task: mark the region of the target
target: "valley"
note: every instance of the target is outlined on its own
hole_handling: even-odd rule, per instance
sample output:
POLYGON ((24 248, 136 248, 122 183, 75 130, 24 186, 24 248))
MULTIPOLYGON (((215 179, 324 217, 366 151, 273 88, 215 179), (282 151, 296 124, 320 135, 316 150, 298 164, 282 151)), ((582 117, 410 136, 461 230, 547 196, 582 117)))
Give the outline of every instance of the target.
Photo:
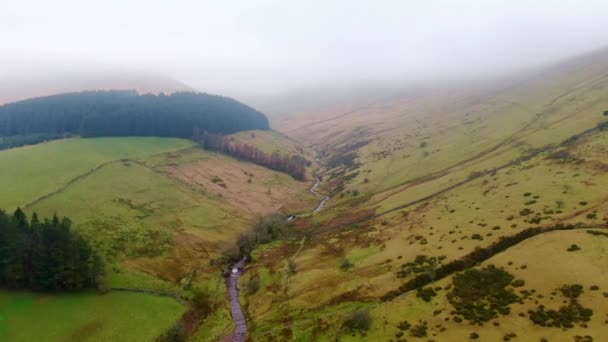
POLYGON ((486 342, 608 342, 608 36, 608 2, 490 1, 181 1, 175 2, 6 0, 0 12, 2 43, 0 78, 0 342, 288 342, 486 342))
POLYGON ((298 238, 254 250, 254 263, 241 279, 242 289, 251 281, 260 281, 260 290, 246 297, 254 340, 294 339, 317 340, 466 340, 474 333, 486 340, 498 340, 511 334, 531 340, 568 340, 589 335, 598 340, 605 338, 602 288, 608 285, 594 266, 606 260, 603 235, 588 233, 608 229, 607 195, 605 110, 608 99, 600 93, 605 84, 605 62, 596 54, 504 88, 469 94, 394 98, 349 109, 344 105, 317 109, 326 119, 316 122, 314 112, 300 113, 277 128, 321 153, 328 162, 321 191, 332 194, 325 210, 297 226, 299 234, 307 236, 306 245, 299 251, 298 238), (442 266, 466 258, 472 252, 534 227, 551 228, 557 225, 575 229, 551 231, 530 237, 480 261, 478 268, 491 265, 502 267, 526 285, 511 290, 525 300, 504 317, 500 315, 479 327, 462 322, 447 299, 453 276, 424 282, 437 293, 426 302, 415 291, 395 292, 410 280, 442 270, 442 266), (539 306, 559 306, 555 290, 565 284, 581 284, 585 290, 580 300, 594 311, 592 321, 563 330, 539 326, 531 320, 529 311, 539 306), (357 330, 346 325, 356 312, 367 312, 368 328, 357 330), (281 275, 297 249, 297 271, 285 282, 281 275), (590 266, 587 274, 584 267, 568 271, 573 264, 590 266), (434 112, 441 112, 441 120, 429 121, 434 112), (420 329, 411 330, 403 321, 420 329), (574 254, 577 261, 568 262, 574 254))
MULTIPOLYGON (((277 131, 248 130, 200 141, 176 138, 138 137, 67 138, 0 151, 0 183, 5 191, 0 204, 10 212, 18 207, 45 217, 58 213, 73 218, 76 231, 102 255, 106 265, 100 293, 50 295, 48 300, 33 294, 2 292, 8 307, 24 306, 23 317, 31 316, 32 304, 43 301, 45 310, 68 316, 97 307, 98 313, 87 321, 68 319, 73 323, 51 333, 58 341, 66 337, 96 341, 127 333, 146 341, 150 335, 164 342, 177 337, 193 341, 350 340, 420 340, 515 339, 519 335, 538 340, 592 335, 600 340, 608 336, 604 325, 607 278, 602 277, 608 224, 608 164, 604 161, 608 145, 605 111, 608 99, 602 95, 607 83, 605 59, 591 56, 521 80, 410 92, 393 91, 383 97, 349 99, 342 96, 330 105, 327 98, 301 113, 287 109, 289 120, 270 118, 277 131), (462 276, 473 282, 484 272, 502 282, 496 289, 502 295, 485 300, 503 300, 496 310, 480 302, 474 315, 453 298, 467 294, 457 287, 462 276), (307 162, 304 180, 220 152, 240 154, 287 170, 278 155, 296 156, 307 162), (142 334, 118 317, 105 317, 103 307, 115 299, 130 306, 124 314, 140 317, 139 327, 155 326, 142 334), (577 285, 582 290, 566 307, 559 289, 577 285), (563 310, 579 310, 580 317, 554 318, 563 310), (75 309, 60 313, 67 300, 75 309), (144 314, 151 305, 155 307, 155 317, 144 314)), ((20 334, 18 315, 0 329, 3 337, 18 340, 35 338, 20 334)))

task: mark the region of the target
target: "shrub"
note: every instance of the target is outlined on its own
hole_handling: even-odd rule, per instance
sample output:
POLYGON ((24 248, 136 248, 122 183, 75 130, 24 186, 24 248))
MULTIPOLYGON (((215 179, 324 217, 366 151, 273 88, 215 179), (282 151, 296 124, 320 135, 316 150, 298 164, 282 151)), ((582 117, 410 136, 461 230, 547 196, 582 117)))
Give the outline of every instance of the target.
POLYGON ((203 317, 207 316, 211 312, 212 308, 212 302, 211 297, 208 292, 198 289, 194 289, 191 301, 194 309, 203 317))
POLYGON ((426 321, 421 321, 416 325, 412 326, 410 329, 410 335, 414 337, 419 337, 419 338, 427 336, 427 332, 428 328, 427 323, 426 321))
POLYGON ((411 324, 407 321, 403 321, 399 323, 398 326, 399 329, 404 331, 409 329, 411 326, 411 324))
POLYGON ((511 286, 516 287, 523 287, 525 285, 525 281, 520 279, 516 280, 511 283, 511 286))
POLYGON ((247 291, 250 295, 254 294, 259 290, 260 286, 260 278, 257 274, 256 276, 252 276, 249 280, 247 284, 247 291))
POLYGON ((349 330, 354 331, 367 331, 371 327, 372 319, 367 309, 358 309, 352 313, 348 319, 344 322, 344 326, 349 330))
POLYGON ((417 289, 417 294, 416 292, 417 297, 422 299, 426 302, 430 302, 435 295, 436 297, 436 293, 434 289, 430 287, 425 288, 421 287, 417 289))
POLYGON ((578 298, 583 292, 583 286, 582 286, 578 284, 575 284, 571 285, 565 285, 563 286, 559 289, 563 296, 567 298, 574 299, 578 298))
POLYGON ((469 335, 470 339, 473 339, 474 340, 479 338, 480 337, 478 333, 474 332, 473 332, 469 335))
POLYGON ((574 244, 573 244, 569 247, 568 247, 567 251, 571 252, 578 251, 581 249, 578 245, 574 244))
POLYGON ((483 237, 479 234, 472 234, 471 239, 474 240, 483 240, 483 237))
POLYGON ((340 269, 344 270, 345 271, 351 268, 352 266, 351 262, 347 259, 345 258, 342 263, 340 267, 340 269))
POLYGON ((291 275, 295 274, 297 271, 297 266, 295 262, 295 260, 291 259, 288 263, 288 273, 291 275))
POLYGON ((426 141, 422 141, 424 142, 421 142, 419 146, 421 147, 419 148, 425 148, 429 145, 428 144, 426 141))
POLYGON ((519 212, 520 216, 527 216, 533 213, 534 213, 534 211, 528 208, 525 208, 519 212))

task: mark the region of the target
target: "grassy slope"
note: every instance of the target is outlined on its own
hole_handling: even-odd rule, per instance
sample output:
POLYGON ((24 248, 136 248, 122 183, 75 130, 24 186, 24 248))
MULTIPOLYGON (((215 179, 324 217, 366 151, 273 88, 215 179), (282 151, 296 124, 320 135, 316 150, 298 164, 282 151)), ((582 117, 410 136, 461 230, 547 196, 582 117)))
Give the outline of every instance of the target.
POLYGON ((271 153, 275 152, 294 155, 304 153, 298 143, 279 133, 274 131, 250 131, 240 132, 230 135, 237 142, 250 144, 255 146, 267 153, 271 153))
POLYGON ((0 292, 0 339, 7 341, 105 341, 114 340, 137 341, 150 341, 162 333, 187 309, 172 299, 139 294, 127 293, 111 293, 103 295, 82 293, 81 294, 45 295, 26 293, 0 292))
MULTIPOLYGON (((556 144, 605 120, 602 114, 608 107, 608 100, 602 95, 608 85, 606 60, 594 57, 571 63, 503 89, 473 89, 430 92, 410 98, 395 98, 345 111, 319 110, 319 115, 306 115, 284 122, 283 131, 308 145, 326 150, 328 158, 345 153, 343 147, 354 142, 369 139, 371 143, 357 150, 359 175, 345 185, 345 197, 334 196, 326 210, 315 218, 312 237, 296 258, 298 272, 285 280, 286 260, 294 255, 296 244, 292 240, 260 250, 249 276, 261 275, 262 289, 246 298, 257 338, 264 340, 279 336, 297 336, 305 340, 347 338, 338 330, 346 317, 355 307, 372 307, 373 327, 366 338, 385 340, 394 338, 399 320, 408 319, 411 323, 423 318, 434 324, 447 316, 432 316, 437 307, 450 312, 443 293, 430 306, 410 293, 387 303, 379 303, 377 298, 408 280, 396 277, 401 264, 411 261, 418 255, 443 256, 449 261, 463 256, 478 246, 487 246, 502 236, 511 235, 528 227, 566 222, 602 225, 608 221, 608 198, 604 190, 608 185, 608 167, 605 163, 608 133, 595 133, 566 148, 572 158, 550 159, 548 152, 480 178, 431 199, 364 223, 331 229, 338 221, 347 222, 358 211, 365 210, 380 213, 426 196, 468 178, 472 172, 491 169, 510 162, 534 149, 556 144), (347 273, 339 268, 346 257, 355 265, 347 273), (520 213, 525 207, 535 212, 527 216, 520 213), (358 197, 347 192, 357 189, 362 193, 358 197), (329 115, 337 118, 327 121, 319 120, 329 115), (483 240, 472 239, 472 234, 479 234, 483 240), (289 325, 283 331, 275 327, 289 325), (538 216, 540 222, 530 221, 538 216)), ((490 339, 499 339, 510 330, 521 336, 552 337, 590 334, 601 340, 606 332, 602 327, 605 312, 597 310, 589 330, 574 329, 560 336, 560 331, 535 327, 528 319, 511 316, 500 319, 501 328, 486 327, 477 331, 490 339)), ((561 249, 579 232, 555 232, 561 244, 557 252, 554 247, 531 249, 516 260, 528 260, 529 270, 536 259, 569 258, 561 249)), ((546 272, 558 276, 554 282, 543 284, 535 283, 534 288, 545 293, 574 279, 558 275, 569 272, 573 263, 562 263, 557 273, 540 263, 525 279, 544 279, 546 272)), ((472 330, 465 324, 459 326, 447 324, 448 331, 465 339, 472 330)), ((585 287, 598 269, 589 268, 577 277, 585 287)), ((596 256, 606 254, 600 240, 588 251, 596 256)), ((325 173, 328 191, 332 183, 331 174, 340 168, 325 173)), ((503 254, 516 259, 518 247, 503 254)), ((449 340, 450 334, 439 334, 434 340, 449 340)), ((560 301, 546 299, 547 306, 556 306, 560 301)), ((592 294, 582 299, 587 303, 599 296, 592 294)), ((525 275, 519 270, 511 270, 519 277, 525 275)), ((605 281, 598 278, 598 285, 603 289, 605 281)), ((245 276, 241 283, 246 286, 249 278, 245 276)))
MULTIPOLYGON (((456 323, 451 320, 446 322, 445 318, 450 318, 449 311, 453 309, 445 300, 445 290, 439 291, 438 296, 428 304, 417 298, 414 293, 406 294, 389 303, 375 306, 372 311, 375 321, 386 321, 386 325, 374 325, 369 335, 377 339, 389 339, 398 332, 397 325, 404 320, 415 322, 421 319, 427 320, 431 328, 438 324, 446 328, 446 332, 441 332, 437 329, 430 329, 429 334, 437 334, 436 340, 440 341, 452 339, 465 340, 471 332, 478 332, 483 340, 500 340, 507 333, 514 332, 526 340, 536 341, 544 337, 551 341, 574 340, 574 336, 592 335, 595 340, 604 341, 608 336, 608 328, 603 319, 608 313, 606 304, 607 300, 602 293, 608 289, 608 278, 604 277, 607 258, 606 237, 590 235, 582 231, 555 232, 533 238, 487 261, 483 265, 496 265, 504 268, 525 282, 525 286, 517 290, 535 290, 535 295, 521 304, 514 304, 511 314, 497 320, 501 323, 499 327, 489 324, 482 327, 472 326, 465 323, 456 323), (547 308, 557 308, 562 304, 560 296, 553 296, 552 293, 565 284, 583 284, 584 292, 580 300, 581 304, 593 310, 594 314, 588 328, 577 327, 566 331, 555 328, 544 328, 533 324, 527 317, 527 311, 544 304, 547 308), (582 247, 581 251, 567 252, 567 248, 574 243, 582 247), (599 286, 599 290, 593 292, 589 288, 593 285, 599 286), (434 310, 443 310, 440 315, 432 315, 434 310)), ((451 277, 438 282, 434 285, 444 287, 451 282, 451 277)))
POLYGON ((10 210, 26 204, 63 186, 74 178, 104 163, 124 158, 131 158, 170 151, 191 146, 191 142, 179 139, 141 138, 106 138, 104 139, 71 139, 55 141, 39 145, 28 146, 0 152, 0 186, 3 190, 3 195, 0 199, 0 207, 10 210))

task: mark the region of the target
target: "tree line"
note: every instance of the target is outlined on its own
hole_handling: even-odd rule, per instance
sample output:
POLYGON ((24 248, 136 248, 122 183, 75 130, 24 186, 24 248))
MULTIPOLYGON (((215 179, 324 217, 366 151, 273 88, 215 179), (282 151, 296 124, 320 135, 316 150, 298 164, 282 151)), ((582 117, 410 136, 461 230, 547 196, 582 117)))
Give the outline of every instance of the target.
POLYGON ((32 145, 40 143, 47 141, 55 140, 69 137, 69 135, 53 134, 31 134, 33 135, 21 136, 14 136, 0 137, 0 150, 8 149, 28 145, 32 145))
POLYGON ((56 95, 26 100, 0 106, 0 137, 33 136, 57 137, 71 134, 86 137, 117 136, 150 136, 191 138, 194 130, 228 134, 244 130, 269 129, 268 120, 263 114, 244 104, 230 98, 200 93, 188 92, 175 93, 170 95, 140 95, 134 91, 89 91, 56 95))
POLYGON ((50 219, 46 218, 41 221, 35 213, 29 219, 21 209, 17 209, 12 216, 0 210, 0 287, 15 289, 23 289, 39 291, 64 291, 96 288, 99 280, 104 271, 103 263, 101 259, 84 239, 71 230, 71 220, 65 217, 60 219, 55 215, 50 219))
POLYGON ((299 180, 306 180, 306 166, 311 163, 299 155, 282 155, 277 152, 267 153, 252 145, 245 143, 240 143, 232 141, 229 137, 219 134, 206 133, 198 134, 194 134, 193 139, 197 141, 206 149, 221 152, 237 158, 257 164, 278 171, 284 172, 299 180))

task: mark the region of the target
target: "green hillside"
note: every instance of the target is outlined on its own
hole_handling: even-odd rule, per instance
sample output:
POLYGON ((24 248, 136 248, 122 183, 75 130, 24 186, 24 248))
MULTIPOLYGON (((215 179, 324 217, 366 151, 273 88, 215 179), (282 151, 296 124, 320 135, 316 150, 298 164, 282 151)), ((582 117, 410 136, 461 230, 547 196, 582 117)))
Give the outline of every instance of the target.
POLYGON ((69 139, 13 149, 0 152, 0 186, 3 190, 3 195, 0 199, 0 207, 10 210, 31 203, 68 185, 71 181, 89 173, 102 165, 122 159, 134 158, 172 151, 192 146, 192 142, 180 139, 140 138, 104 138, 100 139, 69 139))
MULTIPOLYGON (((25 303, 23 314, 0 322, 0 332, 14 340, 32 340, 38 334, 50 336, 46 340, 61 341, 72 335, 91 334, 91 340, 107 340, 119 335, 130 336, 137 341, 145 341, 162 334, 186 309, 171 298, 160 298, 147 294, 114 292, 115 288, 151 291, 191 298, 197 290, 209 296, 210 314, 197 335, 208 338, 221 336, 230 325, 222 274, 229 256, 233 254, 238 236, 260 215, 282 211, 289 212, 313 206, 315 199, 307 190, 309 182, 298 182, 288 175, 198 148, 191 141, 168 138, 125 138, 65 139, 0 152, 0 183, 5 191, 0 206, 10 212, 20 205, 29 214, 36 212, 42 217, 57 214, 70 217, 74 222, 73 229, 84 237, 105 259, 106 273, 101 286, 111 292, 102 296, 91 294, 49 296, 41 312, 65 317, 68 322, 55 328, 44 326, 35 332, 22 332, 21 327, 28 317, 37 317, 35 298, 28 294, 4 293, 1 299, 12 307, 25 303), (121 316, 109 317, 107 311, 117 306, 120 301, 120 307, 130 305, 123 315, 137 317, 138 322, 121 316), (93 306, 100 310, 93 317, 89 314, 93 306)), ((260 131, 255 133, 267 144, 281 146, 294 144, 279 135, 260 131)))

